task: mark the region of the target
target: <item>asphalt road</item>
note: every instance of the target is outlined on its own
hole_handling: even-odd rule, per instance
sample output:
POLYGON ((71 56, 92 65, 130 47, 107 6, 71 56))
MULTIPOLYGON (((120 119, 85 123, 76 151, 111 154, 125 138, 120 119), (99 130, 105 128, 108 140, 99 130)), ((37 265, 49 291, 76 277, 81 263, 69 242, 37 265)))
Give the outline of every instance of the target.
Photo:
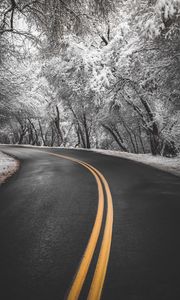
MULTIPOLYGON (((12 154, 20 160, 21 164, 19 171, 0 187, 0 300, 61 300, 65 299, 70 288, 88 242, 97 212, 98 196, 97 184, 94 177, 87 169, 73 161, 49 155, 47 151, 76 158, 88 163, 96 168, 105 176, 112 193, 114 212, 113 229, 111 250, 101 299, 106 300, 171 300, 180 299, 180 189, 179 178, 144 165, 123 159, 81 150, 47 149, 40 151, 36 149, 13 147, 0 147, 7 153, 12 154)), ((80 299, 85 300, 91 283, 102 239, 103 230, 101 230, 99 239, 80 299)), ((103 216, 103 227, 105 220, 103 216)))

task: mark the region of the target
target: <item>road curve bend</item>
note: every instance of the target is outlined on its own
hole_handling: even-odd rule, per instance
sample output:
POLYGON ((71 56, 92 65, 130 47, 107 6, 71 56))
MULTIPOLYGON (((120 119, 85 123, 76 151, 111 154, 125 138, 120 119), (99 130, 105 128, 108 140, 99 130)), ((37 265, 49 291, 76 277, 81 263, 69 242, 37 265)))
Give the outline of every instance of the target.
POLYGON ((61 299, 73 300, 77 299, 84 300, 108 300, 112 299, 135 300, 175 300, 180 298, 179 276, 180 258, 180 241, 179 237, 180 223, 179 213, 180 209, 180 189, 179 178, 147 166, 124 159, 108 156, 87 151, 68 149, 33 148, 13 146, 0 146, 1 150, 18 158, 21 164, 19 171, 0 187, 0 293, 3 300, 19 299, 36 300, 57 300, 61 299))

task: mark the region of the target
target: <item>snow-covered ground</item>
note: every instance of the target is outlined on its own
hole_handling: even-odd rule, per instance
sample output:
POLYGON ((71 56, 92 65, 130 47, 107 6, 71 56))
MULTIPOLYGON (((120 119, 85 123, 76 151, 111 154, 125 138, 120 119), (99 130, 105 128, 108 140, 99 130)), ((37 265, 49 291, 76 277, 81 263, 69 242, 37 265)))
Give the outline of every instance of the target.
POLYGON ((94 149, 93 151, 104 154, 108 155, 117 156, 123 158, 129 159, 143 163, 149 165, 167 172, 169 172, 175 175, 180 176, 180 156, 179 156, 175 158, 169 158, 158 156, 153 156, 150 154, 137 154, 122 152, 118 151, 108 150, 94 149))
POLYGON ((6 180, 9 177, 13 174, 15 173, 18 168, 19 164, 19 162, 13 158, 7 155, 0 151, 0 184, 6 180))

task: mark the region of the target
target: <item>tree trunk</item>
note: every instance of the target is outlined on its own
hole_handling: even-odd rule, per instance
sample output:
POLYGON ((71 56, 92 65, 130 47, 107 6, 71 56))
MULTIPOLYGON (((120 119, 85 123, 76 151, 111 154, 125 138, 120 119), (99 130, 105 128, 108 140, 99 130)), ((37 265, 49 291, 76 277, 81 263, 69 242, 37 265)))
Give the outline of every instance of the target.
POLYGON ((60 128, 60 115, 58 106, 56 104, 56 116, 55 120, 54 120, 57 131, 58 137, 58 146, 62 146, 61 145, 63 141, 63 137, 62 132, 60 128))
POLYGON ((39 118, 38 121, 40 132, 41 138, 43 142, 43 146, 46 146, 46 142, 44 137, 42 128, 39 118))
POLYGON ((111 129, 108 125, 102 124, 103 127, 112 135, 114 139, 122 150, 126 152, 128 152, 127 148, 126 148, 120 140, 117 135, 113 130, 114 129, 111 129))
POLYGON ((142 150, 145 155, 145 150, 144 145, 142 139, 141 132, 141 128, 139 122, 138 124, 139 134, 139 138, 142 149, 142 150))
POLYGON ((27 120, 29 121, 31 128, 32 142, 33 145, 38 145, 38 139, 39 139, 37 131, 33 123, 30 119, 27 120), (35 134, 35 140, 33 137, 33 129, 35 134))
POLYGON ((88 148, 90 148, 90 144, 89 131, 88 130, 86 116, 84 112, 83 115, 83 120, 85 133, 86 141, 86 148, 90 149, 88 148))

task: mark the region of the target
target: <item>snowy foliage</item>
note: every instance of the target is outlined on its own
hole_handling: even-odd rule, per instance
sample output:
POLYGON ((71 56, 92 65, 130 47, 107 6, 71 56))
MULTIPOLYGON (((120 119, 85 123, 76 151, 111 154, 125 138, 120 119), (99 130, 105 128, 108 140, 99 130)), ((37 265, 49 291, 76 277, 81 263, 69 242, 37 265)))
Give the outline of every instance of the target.
MULTIPOLYGON (((156 155, 172 156, 177 154, 180 148, 180 120, 179 116, 180 106, 180 89, 179 46, 180 0, 166 0, 148 1, 140 0, 112 1, 114 8, 109 1, 93 1, 91 5, 89 1, 78 2, 70 1, 68 9, 58 2, 55 15, 54 10, 55 0, 50 0, 43 9, 38 2, 32 6, 31 14, 27 8, 28 18, 20 17, 19 24, 25 22, 27 35, 18 32, 18 37, 14 38, 14 27, 9 34, 8 25, 12 15, 12 9, 6 16, 6 0, 0 10, 2 34, 0 36, 0 106, 1 128, 1 142, 27 143, 50 146, 69 146, 89 148, 94 147, 101 147, 138 153, 151 152, 156 155), (41 10, 41 18, 34 15, 36 9, 41 10), (102 8, 98 7, 98 3, 102 3, 102 8)), ((24 1, 18 3, 22 9, 26 9, 24 1)), ((17 15, 18 5, 13 13, 17 15)), ((15 21, 12 26, 16 26, 20 30, 15 21)))

